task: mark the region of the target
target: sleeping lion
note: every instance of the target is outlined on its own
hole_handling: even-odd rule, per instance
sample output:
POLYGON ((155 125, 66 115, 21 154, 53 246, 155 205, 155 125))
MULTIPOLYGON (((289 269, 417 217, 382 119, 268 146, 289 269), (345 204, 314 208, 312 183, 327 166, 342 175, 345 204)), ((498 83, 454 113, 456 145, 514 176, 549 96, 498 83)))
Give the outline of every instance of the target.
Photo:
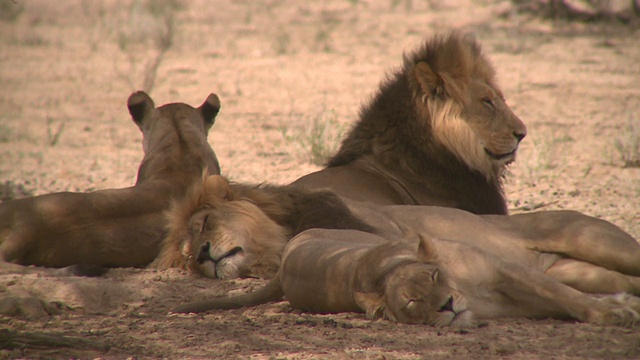
MULTIPOLYGON (((474 317, 484 319, 511 317, 546 318, 572 318, 593 324, 631 326, 640 322, 640 298, 621 294, 596 298, 566 285, 544 272, 550 264, 560 260, 557 255, 531 251, 526 262, 517 262, 500 257, 464 242, 419 235, 419 241, 390 242, 386 239, 372 234, 351 230, 329 230, 313 229, 302 233, 291 240, 284 250, 281 266, 273 280, 263 288, 247 294, 226 298, 217 298, 180 306, 172 311, 185 313, 252 306, 286 298, 293 308, 319 313, 364 312, 372 319, 381 317, 396 322, 442 326, 472 326, 474 317)), ((576 287, 589 286, 590 280, 586 279, 576 287)))
POLYGON ((229 309, 282 300, 283 295, 295 309, 320 313, 353 312, 365 312, 370 319, 381 317, 395 322, 427 324, 437 326, 457 325, 464 326, 471 324, 471 312, 467 310, 464 299, 451 285, 447 276, 433 264, 431 242, 425 240, 421 241, 418 249, 404 242, 390 242, 376 237, 368 238, 366 233, 348 230, 326 230, 311 229, 295 237, 285 248, 281 265, 276 275, 267 286, 251 293, 229 298, 220 298, 184 305, 172 310, 179 313, 201 312, 213 309, 229 309))
MULTIPOLYGON (((216 278, 229 279, 237 277, 265 277, 266 270, 273 269, 276 281, 255 295, 229 300, 214 299, 210 302, 178 308, 180 312, 201 311, 211 308, 227 308, 278 300, 284 295, 297 308, 323 312, 360 311, 394 320, 432 323, 424 316, 407 320, 398 315, 403 307, 376 311, 359 296, 352 295, 362 290, 361 281, 381 281, 387 274, 385 253, 391 256, 389 263, 399 261, 395 254, 411 254, 411 262, 427 262, 437 267, 454 289, 466 299, 468 308, 479 318, 517 317, 570 317, 591 323, 627 325, 637 321, 639 299, 625 294, 640 295, 640 245, 631 236, 612 224, 574 211, 551 211, 512 215, 478 215, 452 208, 421 206, 380 206, 344 200, 344 208, 334 207, 335 212, 323 214, 328 224, 352 216, 371 226, 369 231, 314 229, 303 232, 288 243, 293 232, 290 225, 277 222, 271 217, 286 211, 277 199, 287 192, 286 186, 277 194, 265 194, 259 187, 239 197, 223 176, 215 175, 204 179, 201 185, 191 190, 192 197, 199 193, 206 205, 194 212, 189 206, 195 204, 174 204, 174 210, 181 209, 192 217, 177 219, 188 230, 184 238, 174 238, 193 270, 216 278), (339 279, 353 278, 357 272, 373 276, 368 280, 359 278, 347 287, 334 288, 339 279), (372 255, 375 261, 361 260, 360 256, 375 246, 380 246, 379 257, 372 255), (416 238, 423 238, 423 249, 430 249, 430 256, 416 255, 416 238), (403 245, 383 245, 391 240, 400 241, 403 245), (274 261, 291 264, 278 269, 274 261), (611 294, 600 299, 587 294, 611 294), (363 262, 372 266, 361 272, 363 262), (271 266, 265 269, 263 261, 270 261, 271 266), (326 259, 318 254, 331 254, 326 259), (347 295, 334 295, 348 290, 347 295)), ((410 282, 412 290, 419 291, 430 284, 429 276, 423 276, 425 284, 410 282)), ((388 293, 377 287, 377 295, 388 307, 388 293)), ((442 303, 430 303, 431 309, 442 303)), ((302 217, 314 214, 291 214, 302 217)))
MULTIPOLYGON (((407 238, 407 234, 418 234, 434 238, 460 242, 480 249, 493 256, 519 264, 539 263, 540 271, 560 282, 587 293, 612 293, 625 292, 640 295, 640 246, 633 237, 611 223, 573 211, 546 211, 505 216, 501 215, 478 215, 452 208, 421 206, 377 206, 373 204, 341 200, 330 193, 310 192, 313 206, 303 209, 285 206, 288 202, 287 187, 280 188, 280 192, 266 192, 259 186, 250 191, 243 187, 240 193, 221 176, 212 175, 190 189, 190 199, 200 199, 174 203, 170 214, 172 227, 157 261, 177 258, 191 270, 215 278, 230 279, 240 277, 272 277, 278 269, 283 248, 292 237, 303 229, 297 227, 300 222, 314 222, 324 228, 363 230, 387 239, 407 238), (327 203, 325 198, 331 199, 331 208, 319 204, 327 203), (317 208, 325 207, 325 211, 313 212, 317 208)), ((303 194, 298 193, 296 202, 303 203, 303 194)))

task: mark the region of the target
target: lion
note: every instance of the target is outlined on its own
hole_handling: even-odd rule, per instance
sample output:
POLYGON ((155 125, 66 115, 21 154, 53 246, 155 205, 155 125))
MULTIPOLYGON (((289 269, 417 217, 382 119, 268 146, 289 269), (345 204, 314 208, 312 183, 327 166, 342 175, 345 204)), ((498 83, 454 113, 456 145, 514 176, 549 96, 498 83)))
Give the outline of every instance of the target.
POLYGON ((293 238, 287 245, 282 256, 282 263, 275 277, 262 289, 236 297, 214 299, 180 306, 171 312, 178 313, 204 312, 213 309, 228 309, 254 305, 281 300, 284 296, 294 308, 318 313, 363 312, 371 319, 383 318, 395 322, 441 326, 468 326, 473 319, 461 294, 451 287, 448 277, 433 264, 428 242, 421 241, 418 250, 403 242, 388 242, 374 238, 361 242, 350 235, 357 231, 347 230, 340 232, 330 231, 325 234, 335 234, 339 236, 326 236, 321 229, 308 230, 293 238))
POLYGON ((207 135, 220 109, 220 102, 217 95, 211 93, 198 109, 182 103, 173 103, 156 108, 152 99, 145 92, 134 92, 129 98, 127 105, 132 118, 143 134, 144 157, 139 167, 135 185, 127 188, 103 190, 87 193, 62 192, 8 201, 0 204, 0 259, 7 268, 13 264, 60 268, 77 264, 89 264, 104 267, 140 267, 149 264, 158 254, 160 244, 166 233, 164 211, 169 207, 171 199, 182 197, 191 183, 203 174, 220 174, 220 168, 216 156, 207 141, 207 135))
POLYGON ((476 215, 460 209, 430 206, 384 206, 338 198, 330 192, 313 192, 313 204, 323 204, 322 197, 331 198, 331 208, 313 213, 315 207, 291 207, 287 192, 295 192, 301 204, 304 194, 294 187, 282 187, 267 194, 263 187, 240 187, 242 193, 238 193, 221 175, 212 175, 200 186, 192 189, 191 198, 206 198, 207 205, 193 210, 193 203, 181 206, 178 201, 172 209, 182 209, 181 217, 175 217, 172 224, 182 236, 168 237, 163 245, 168 254, 178 254, 184 262, 188 262, 190 270, 215 278, 255 277, 270 278, 277 272, 283 249, 291 238, 305 228, 297 226, 314 218, 322 218, 321 226, 307 226, 306 228, 344 229, 360 230, 387 239, 408 238, 407 234, 416 234, 463 243, 480 249, 490 255, 522 265, 534 264, 547 276, 583 292, 612 294, 622 292, 640 295, 640 246, 634 238, 613 224, 575 211, 545 211, 512 215, 476 215))
MULTIPOLYGON (((213 309, 229 309, 281 300, 283 295, 295 309, 321 313, 350 312, 365 312, 369 318, 381 317, 396 322, 425 324, 439 326, 472 326, 474 317, 480 319, 513 318, 572 318, 584 322, 600 325, 634 326, 640 321, 640 298, 626 294, 610 295, 599 297, 591 296, 563 283, 546 272, 559 261, 581 263, 575 259, 537 252, 529 252, 527 261, 514 261, 508 257, 499 257, 467 242, 437 238, 421 234, 417 246, 414 241, 392 242, 373 234, 351 230, 312 229, 302 233, 291 240, 285 249, 281 266, 274 280, 258 291, 229 298, 220 298, 179 306, 174 312, 201 312, 213 309)), ((592 279, 576 277, 587 288, 592 279)))
POLYGON ((526 127, 505 102, 504 96, 496 82, 494 69, 473 37, 456 32, 430 38, 416 51, 404 56, 404 66, 385 80, 372 100, 361 108, 359 119, 347 135, 336 154, 329 159, 325 168, 295 180, 294 185, 311 189, 328 188, 345 198, 385 205, 430 205, 460 208, 477 214, 508 214, 502 183, 503 174, 507 165, 515 160, 519 143, 527 135, 526 127))
POLYGON ((265 184, 257 186, 229 182, 220 175, 203 176, 202 181, 194 183, 183 198, 174 200, 166 214, 168 233, 162 243, 159 254, 149 267, 159 269, 182 268, 214 278, 230 279, 240 277, 270 278, 275 274, 280 264, 280 257, 286 241, 298 233, 312 228, 354 229, 373 232, 374 228, 353 216, 338 196, 328 191, 316 191, 265 184), (215 243, 208 242, 210 238, 218 239, 215 243))

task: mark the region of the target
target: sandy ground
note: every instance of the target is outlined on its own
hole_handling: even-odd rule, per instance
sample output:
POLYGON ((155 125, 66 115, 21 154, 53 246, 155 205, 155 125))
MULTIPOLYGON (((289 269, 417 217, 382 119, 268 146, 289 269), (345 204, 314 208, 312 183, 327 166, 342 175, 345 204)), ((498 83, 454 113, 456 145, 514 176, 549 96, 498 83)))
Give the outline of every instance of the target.
MULTIPOLYGON (((305 150, 310 147, 305 138, 320 138, 325 149, 330 150, 387 73, 400 65, 403 54, 437 31, 459 28, 474 32, 494 62, 509 104, 528 126, 529 134, 505 181, 511 212, 550 209, 574 209, 611 221, 640 239, 640 176, 640 33, 636 27, 541 20, 511 9, 510 3, 485 1, 358 1, 334 0, 319 2, 226 0, 214 1, 151 1, 154 5, 180 4, 174 11, 173 41, 160 62, 151 94, 157 104, 177 101, 199 106, 211 91, 221 96, 222 110, 209 138, 225 173, 236 181, 287 183, 319 167, 305 150), (307 135, 327 124, 323 137, 307 135)), ((25 316, 0 316, 0 358, 111 358, 389 358, 640 358, 640 331, 554 320, 491 320, 474 329, 458 330, 367 321, 362 314, 316 315, 293 311, 286 303, 194 316, 167 316, 167 310, 179 303, 233 291, 247 291, 263 283, 259 280, 217 281, 194 277, 176 270, 162 272, 137 269, 117 269, 100 279, 60 278, 34 274, 22 275, 4 271, 0 276, 0 308, 10 299, 20 299, 25 316), (8 330, 32 340, 40 333, 59 345, 41 348, 8 341, 8 330), (49 316, 39 305, 46 300, 49 316)), ((3 0, 0 27, 0 181, 7 196, 124 187, 132 184, 142 155, 139 132, 131 122, 124 104, 129 94, 143 86, 146 64, 154 58, 154 39, 163 34, 162 8, 124 1, 88 1, 3 0), (12 20, 6 2, 22 9, 12 20)))

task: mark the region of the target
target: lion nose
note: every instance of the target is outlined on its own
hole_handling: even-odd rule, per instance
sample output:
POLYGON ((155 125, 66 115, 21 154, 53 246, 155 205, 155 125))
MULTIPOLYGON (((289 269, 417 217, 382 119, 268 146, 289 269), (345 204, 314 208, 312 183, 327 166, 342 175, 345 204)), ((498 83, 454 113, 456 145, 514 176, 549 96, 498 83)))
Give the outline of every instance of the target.
POLYGON ((526 136, 526 132, 520 132, 514 131, 513 134, 516 139, 517 139, 518 143, 522 141, 525 137, 526 136))
POLYGON ((200 250, 196 259, 198 263, 202 264, 206 261, 208 261, 212 260, 212 259, 209 252, 210 248, 210 244, 208 241, 200 247, 200 250))
POLYGON ((453 298, 451 295, 447 300, 444 305, 442 305, 438 311, 439 312, 444 312, 448 311, 452 312, 454 311, 453 304, 453 298))

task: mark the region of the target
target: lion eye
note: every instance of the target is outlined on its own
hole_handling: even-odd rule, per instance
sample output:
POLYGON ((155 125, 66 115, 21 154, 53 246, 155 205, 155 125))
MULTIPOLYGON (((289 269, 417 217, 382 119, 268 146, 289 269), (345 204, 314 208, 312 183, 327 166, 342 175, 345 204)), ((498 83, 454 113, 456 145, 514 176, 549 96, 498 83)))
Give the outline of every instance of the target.
POLYGON ((431 278, 433 282, 437 282, 439 275, 439 270, 435 270, 431 275, 431 278))
POLYGON ((425 301, 422 299, 417 298, 413 299, 409 299, 404 307, 408 310, 416 309, 419 305, 425 301))
POLYGON ((203 219, 203 220, 201 224, 200 233, 202 234, 204 232, 207 222, 209 215, 206 215, 203 219))
POLYGON ((491 98, 485 98, 481 100, 483 104, 491 109, 495 109, 495 104, 491 98))

